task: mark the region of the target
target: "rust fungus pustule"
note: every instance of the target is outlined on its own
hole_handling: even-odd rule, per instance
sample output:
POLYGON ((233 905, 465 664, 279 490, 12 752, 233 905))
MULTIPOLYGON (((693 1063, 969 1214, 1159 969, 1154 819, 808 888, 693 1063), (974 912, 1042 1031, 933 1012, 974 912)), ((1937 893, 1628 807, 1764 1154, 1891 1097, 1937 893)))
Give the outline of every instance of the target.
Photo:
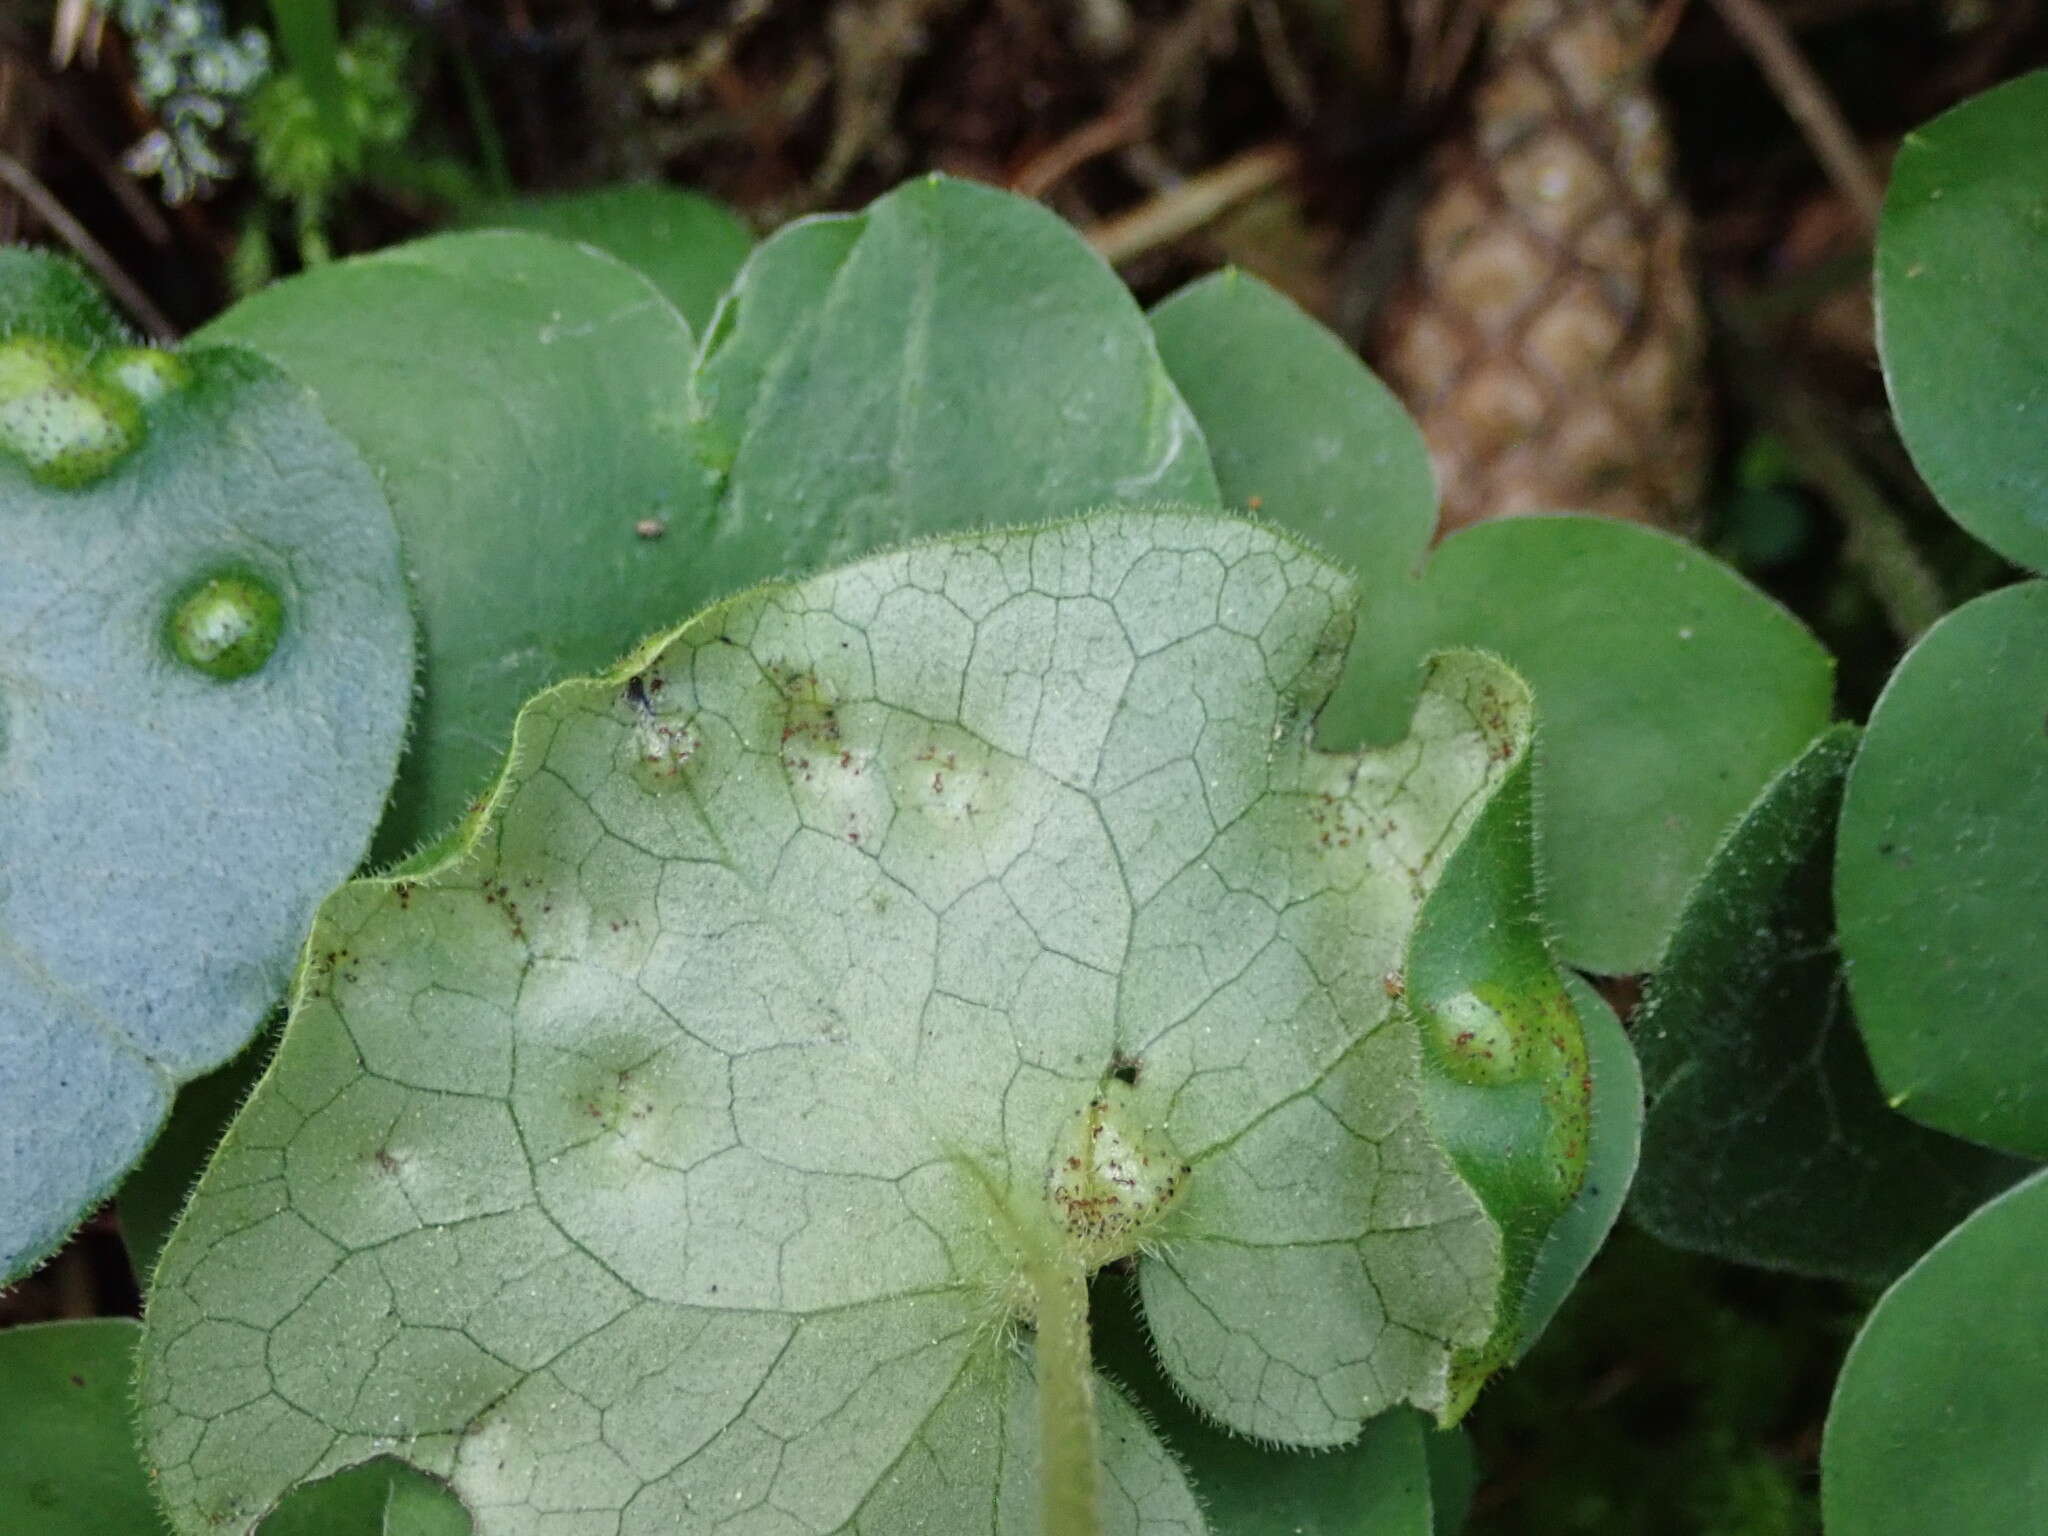
POLYGON ((1183 1192, 1190 1169, 1136 1107, 1132 1090, 1112 1076, 1070 1121, 1057 1141, 1046 1178, 1046 1198, 1073 1256, 1090 1271, 1136 1252, 1147 1234, 1183 1192))

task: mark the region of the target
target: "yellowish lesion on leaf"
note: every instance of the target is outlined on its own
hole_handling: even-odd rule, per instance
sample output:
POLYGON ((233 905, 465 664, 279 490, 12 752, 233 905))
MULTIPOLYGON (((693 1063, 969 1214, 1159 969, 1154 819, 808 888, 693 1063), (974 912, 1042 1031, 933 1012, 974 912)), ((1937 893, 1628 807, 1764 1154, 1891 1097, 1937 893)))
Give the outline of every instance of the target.
POLYGON ((1130 1089, 1115 1079, 1106 1082, 1064 1128, 1056 1142, 1045 1180, 1046 1200, 1070 1256, 1089 1272, 1136 1253, 1144 1240, 1184 1191, 1190 1169, 1140 1111, 1130 1089))
POLYGON ((43 484, 65 489, 87 485, 114 467, 140 444, 145 434, 143 408, 187 383, 190 374, 183 362, 172 355, 141 348, 117 348, 95 353, 53 338, 24 334, 0 341, 0 450, 16 458, 43 484))

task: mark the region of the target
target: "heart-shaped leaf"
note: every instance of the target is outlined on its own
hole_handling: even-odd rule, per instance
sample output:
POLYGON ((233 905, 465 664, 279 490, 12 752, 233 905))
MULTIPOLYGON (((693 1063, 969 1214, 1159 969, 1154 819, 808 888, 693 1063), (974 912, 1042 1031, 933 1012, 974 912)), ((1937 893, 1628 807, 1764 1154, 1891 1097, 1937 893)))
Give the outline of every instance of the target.
POLYGON ((1828 1418, 1822 1454, 1822 1503, 1826 1529, 1837 1536, 2004 1536, 2038 1528, 2043 1504, 2043 1403, 2048 1394, 2048 1307, 2042 1306, 2041 1255, 2048 1250, 2048 1170, 1989 1202, 1946 1237, 1888 1290, 1866 1323, 1843 1365, 1828 1418))
POLYGON ((1545 910, 1566 959, 1593 972, 1639 972, 1654 965, 1684 899, 1724 830, 1768 779, 1827 722, 1833 680, 1828 656, 1794 617, 1695 547, 1645 529, 1591 518, 1530 518, 1475 525, 1424 559, 1434 517, 1421 438, 1361 363, 1312 319, 1250 276, 1226 274, 1199 282, 1154 312, 1162 355, 1210 443, 1227 505, 1250 507, 1360 567, 1362 606, 1353 657, 1323 725, 1332 743, 1392 739, 1408 717, 1421 658, 1436 648, 1470 645, 1499 653, 1529 679, 1542 703, 1545 744, 1536 768, 1545 910))
POLYGON ((1981 597, 1946 617, 1909 652, 1880 697, 1844 794, 1835 880, 1842 948, 1856 1013, 1879 1080, 1895 1108, 1928 1126, 2026 1156, 2048 1155, 2048 970, 2036 963, 2034 948, 2048 912, 2048 638, 2048 583, 2028 582, 1981 597))
POLYGON ((256 293, 213 321, 197 339, 250 346, 313 389, 325 414, 380 471, 398 521, 421 623, 424 686, 392 808, 377 837, 379 857, 394 858, 456 820, 490 781, 520 703, 557 678, 608 664, 635 641, 691 606, 678 587, 693 556, 685 541, 659 532, 696 516, 705 487, 685 470, 684 399, 694 344, 686 323, 645 278, 603 253, 516 231, 445 235, 319 268, 256 293))
POLYGON ((1639 1019, 1636 1036, 1651 1097, 1642 1172, 1631 1208, 1638 1222, 1667 1242, 1745 1263, 1878 1284, 1892 1279, 1960 1218, 2023 1174, 2026 1165, 1914 1124, 1886 1106, 1852 1016, 1835 931, 1830 882, 1843 780, 1857 747, 1857 730, 1841 725, 1822 736, 1771 784, 1721 847, 1688 903, 1639 1019))
POLYGON ((2048 121, 2048 71, 2038 71, 1992 88, 1906 136, 1894 160, 1877 247, 1876 290, 1880 348, 1894 413, 1916 466, 1955 520, 2006 557, 2038 571, 2048 570, 2048 169, 2044 169, 2043 123, 2048 121))
POLYGON ((1044 1495, 1051 1530, 1200 1531, 1176 1466, 1117 1394, 1101 1386, 1099 1502, 1081 1285, 1092 1268, 1133 1257, 1177 1386, 1224 1423, 1305 1444, 1339 1444, 1396 1402, 1449 1409, 1454 1363, 1495 1340, 1507 1277, 1501 1222, 1541 1229, 1573 1195, 1584 1049, 1526 910, 1488 904, 1529 877, 1524 815, 1488 816, 1526 772, 1527 693, 1497 662, 1462 654, 1436 663, 1406 742, 1354 757, 1313 751, 1307 733, 1342 656, 1356 594, 1300 546, 1240 522, 1162 511, 933 544, 725 601, 605 678, 561 684, 529 705, 494 797, 434 867, 348 885, 324 908, 280 1052, 207 1173, 157 1272, 142 1393, 149 1453, 181 1530, 247 1529, 294 1484, 387 1453, 449 1480, 488 1534, 570 1507, 627 1533, 707 1531, 747 1514, 764 1528, 1017 1530, 1044 1495), (1410 930, 1461 868, 1420 995, 1424 1032, 1396 1004, 1410 930), (1477 1195, 1435 1140, 1448 1102, 1477 1195), (1496 880, 1467 856, 1484 847, 1505 861, 1496 880), (1489 1154, 1484 1096, 1501 1105, 1489 1154))
POLYGON ((632 266, 655 283, 697 333, 704 332, 719 299, 751 250, 752 237, 737 216, 722 204, 687 190, 653 184, 629 184, 548 196, 506 199, 480 208, 463 220, 470 227, 521 229, 593 246, 632 266))
POLYGON ((55 1247, 151 1142, 177 1084, 217 1066, 245 1042, 282 993, 316 903, 360 861, 392 776, 410 694, 412 636, 391 515, 368 466, 321 418, 304 392, 246 353, 217 352, 186 358, 110 347, 88 354, 60 339, 22 332, 0 341, 0 442, 28 441, 24 463, 0 448, 0 860, 0 1280, 16 1274, 55 1247))

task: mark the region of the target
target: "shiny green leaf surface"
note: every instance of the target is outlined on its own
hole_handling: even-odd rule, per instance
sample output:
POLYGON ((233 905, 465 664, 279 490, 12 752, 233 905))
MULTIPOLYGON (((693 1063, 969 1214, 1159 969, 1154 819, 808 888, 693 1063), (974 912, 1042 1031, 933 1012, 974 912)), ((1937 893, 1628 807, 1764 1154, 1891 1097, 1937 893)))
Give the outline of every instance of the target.
POLYGON ((167 1529, 155 1506, 133 1438, 132 1366, 141 1330, 130 1318, 25 1325, 0 1330, 0 1527, 32 1536, 154 1536, 167 1529))
POLYGON ((627 184, 580 192, 506 199, 478 209, 463 221, 470 227, 524 230, 596 247, 641 272, 657 286, 699 335, 707 328, 718 301, 753 246, 752 237, 736 215, 718 201, 681 189, 655 184, 627 184))
POLYGON ((1896 671, 1873 712, 1864 746, 1851 769, 1842 812, 1834 891, 1851 996, 1879 1080, 1893 1106, 1922 1124, 2037 1159, 2048 1152, 2048 971, 2038 964, 2037 942, 2048 913, 2048 626, 2048 583, 2028 582, 1986 595, 1949 615, 1922 639, 1896 671))
POLYGON ((257 1536, 471 1536, 473 1524, 460 1502, 444 1484, 397 1460, 379 1457, 297 1489, 261 1525, 257 1536))
POLYGON ((1163 359, 1209 439, 1218 480, 1231 504, 1277 522, 1358 575, 1364 612, 1370 614, 1419 572, 1437 515, 1433 472, 1422 437, 1396 397, 1350 350, 1275 290, 1248 274, 1230 269, 1186 286, 1149 314, 1163 359))
POLYGON ((1173 500, 1214 506, 1218 493, 1201 435, 1160 361, 1150 328, 1121 283, 1072 228, 1038 204, 968 182, 933 176, 904 185, 855 215, 802 220, 768 239, 741 271, 706 342, 692 391, 692 431, 699 458, 721 487, 707 526, 690 532, 692 600, 703 603, 770 576, 801 572, 932 534, 1065 518, 1108 503, 1173 500))
POLYGON ((2044 1451, 2043 1403, 2048 1400, 2048 1309, 2042 1306, 2041 1255, 2048 1250, 2048 1170, 1989 1202, 1945 1238, 1884 1294, 1847 1355, 1830 1409, 1822 1453, 1822 1507, 1828 1536, 2006 1536, 2038 1527, 2048 1490, 2048 1451, 2044 1451))
POLYGON ((2038 571, 2048 570, 2048 153, 2044 153, 2043 123, 2048 123, 2048 71, 2038 71, 1996 86, 1907 135, 1893 163, 1877 248, 1876 289, 1880 349, 1894 413, 1916 466, 1955 520, 2007 558, 2038 571))

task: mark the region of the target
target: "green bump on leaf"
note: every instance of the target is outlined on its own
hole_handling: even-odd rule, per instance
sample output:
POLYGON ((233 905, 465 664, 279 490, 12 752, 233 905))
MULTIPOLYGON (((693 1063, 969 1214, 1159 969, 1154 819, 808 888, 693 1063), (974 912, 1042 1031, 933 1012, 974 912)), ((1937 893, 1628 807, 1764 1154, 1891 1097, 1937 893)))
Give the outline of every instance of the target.
POLYGON ((144 410, 190 380, 184 364, 171 354, 127 345, 127 336, 95 287, 73 263, 34 249, 0 247, 0 452, 18 459, 41 484, 68 489, 88 485, 118 465, 142 441, 145 431, 144 410))
POLYGON ((607 255, 541 236, 503 231, 440 236, 318 268, 265 289, 216 318, 195 340, 249 346, 311 389, 329 420, 377 468, 397 517, 422 633, 422 697, 376 855, 395 860, 456 822, 490 782, 520 703, 557 678, 606 665, 649 631, 694 605, 686 577, 706 495, 684 466, 683 404, 694 343, 685 322, 648 280, 607 255), (648 539, 637 530, 650 519, 669 533, 648 539))
POLYGON ((1136 1109, 1135 1096, 1120 1082, 1112 1080, 1071 1117, 1055 1141, 1046 1176, 1046 1195, 1063 1234, 1065 1250, 1088 1273, 1133 1254, 1173 1205, 1191 1170, 1136 1109))
POLYGON ((101 352, 94 358, 93 371, 96 376, 123 390, 139 404, 147 407, 191 382, 191 370, 177 354, 150 348, 122 347, 101 352))
POLYGON ((2042 1171, 1982 1207, 1934 1247, 1884 1294, 1849 1351, 1836 1386, 1822 1449, 1822 1509, 1827 1531, 1845 1536, 2003 1536, 2038 1528, 2043 1504, 2043 1400, 2048 1388, 2048 1309, 2042 1306, 2041 1255, 2048 1250, 2048 1171, 2042 1171))
MULTIPOLYGON (((1101 1531, 1198 1534, 1205 1526, 1176 1464, 1108 1382, 1091 1382, 1096 1412, 1041 1440, 1039 1405, 1090 1398, 1077 1312, 1088 1265, 1129 1255, 1166 1370, 1202 1412, 1262 1438, 1334 1446, 1398 1402, 1447 1407, 1454 1355, 1486 1344, 1503 1309, 1503 1224, 1540 1224, 1551 1211, 1483 1204, 1430 1133, 1419 1034, 1388 993, 1419 910, 1485 821, 1484 849, 1527 872, 1526 817, 1487 817, 1527 765, 1527 690, 1487 657, 1442 660, 1400 745, 1348 757, 1314 750, 1310 722, 1336 675, 1356 597, 1341 575, 1285 537, 1216 516, 1156 511, 938 542, 725 600, 604 677, 559 684, 524 710, 503 779, 439 862, 344 886, 320 914, 279 1054, 230 1131, 156 1270, 142 1388, 147 1451, 179 1530, 248 1530, 296 1484, 389 1454, 449 1483, 485 1534, 523 1530, 559 1493, 628 1536, 709 1531, 752 1509, 823 1531, 1026 1530, 1041 1511, 1040 1466, 1059 1467, 1044 1508, 1094 1507, 1101 1531)), ((1515 911, 1504 964, 1475 940, 1469 976, 1520 1009, 1542 966, 1515 911)), ((1546 1094, 1541 1071, 1493 1094, 1521 1127, 1546 1094)), ((1467 875, 1459 915, 1481 921, 1491 886, 1467 875)))
POLYGON ((1639 1017, 1636 1033, 1650 1095, 1643 1166, 1631 1208, 1635 1220, 1666 1242, 1740 1262, 1872 1284, 1886 1283, 1979 1203, 2023 1174, 2025 1164, 1914 1124, 1886 1104, 1851 1012, 1830 891, 1843 782, 1859 743, 1856 729, 1841 725, 1823 735, 1772 783, 1724 842, 1689 902, 1639 1017))
MULTIPOLYGON (((1579 1196, 1589 1162, 1595 1092, 1587 1045, 1571 994, 1549 958, 1539 918, 1530 827, 1528 760, 1518 756, 1498 791, 1480 812, 1422 907, 1406 957, 1403 998, 1422 1038, 1423 1106, 1432 1129, 1504 1233, 1499 1304, 1488 1338, 1459 1350, 1441 1419, 1451 1423, 1469 1406, 1487 1377, 1511 1360, 1521 1339, 1520 1305, 1546 1234, 1579 1196)), ((1505 705, 1483 697, 1476 711, 1504 743, 1511 740, 1505 705)))
POLYGON ((1834 890, 1851 997, 1879 1081, 1893 1107, 1926 1126, 2023 1156, 2048 1156, 2048 968, 2033 963, 2048 900, 2048 582, 2025 582, 1979 598, 1946 616, 1905 657, 1878 701, 1844 796, 1834 890))
POLYGON ((89 485, 122 461, 142 441, 144 426, 137 399, 120 385, 94 377, 85 352, 59 341, 30 335, 19 335, 0 343, 0 451, 11 455, 44 485, 68 489, 89 485))
POLYGON ((14 626, 0 637, 0 1192, 0 1281, 18 1274, 54 1248, 148 1146, 178 1085, 232 1056, 283 994, 315 905, 361 861, 397 759, 410 694, 411 632, 395 527, 371 469, 320 417, 305 393, 257 358, 219 350, 189 360, 190 382, 150 405, 150 430, 112 477, 54 488, 0 453, 0 610, 14 626), (233 686, 177 660, 165 628, 183 605, 208 669, 234 671, 269 656, 233 686), (219 621, 251 606, 260 586, 288 617, 241 634, 219 621), (238 573, 225 588, 202 585, 220 572, 238 573))
POLYGON ((1332 745, 1392 740, 1405 726, 1423 659, 1438 648, 1475 647, 1497 653, 1529 680, 1543 704, 1545 742, 1534 784, 1545 915, 1565 959, 1591 972, 1644 972, 1656 962, 1683 901, 1723 833, 1767 779, 1827 723, 1832 685, 1829 657, 1796 619, 1696 547, 1643 528, 1587 517, 1517 518, 1471 527, 1428 551, 1435 513, 1427 456, 1418 431, 1359 360, 1323 327, 1252 277, 1235 273, 1204 279, 1154 310, 1162 356, 1209 441, 1226 504, 1251 508, 1358 569, 1362 604, 1352 657, 1322 724, 1332 745))
POLYGON ((178 660, 208 675, 225 680, 240 679, 261 668, 275 650, 284 622, 283 600, 271 584, 247 569, 228 569, 202 578, 175 599, 166 620, 166 639, 178 660))
POLYGON ((1616 1222, 1636 1172, 1643 1122, 1643 1085, 1629 1034, 1600 994, 1577 973, 1567 972, 1564 979, 1571 1002, 1583 1030, 1592 1085, 1585 1171, 1576 1196, 1545 1232, 1535 1253, 1520 1296, 1512 1358, 1518 1361, 1529 1353, 1605 1243, 1616 1222))

